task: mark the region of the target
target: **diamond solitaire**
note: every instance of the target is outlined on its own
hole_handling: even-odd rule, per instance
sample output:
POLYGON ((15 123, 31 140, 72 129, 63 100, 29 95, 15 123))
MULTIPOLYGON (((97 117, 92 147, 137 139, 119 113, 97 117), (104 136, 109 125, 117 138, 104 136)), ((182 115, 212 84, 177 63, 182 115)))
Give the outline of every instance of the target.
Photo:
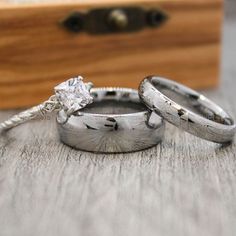
POLYGON ((54 88, 55 92, 55 95, 53 95, 46 101, 40 104, 18 114, 5 121, 0 124, 0 132, 8 130, 12 128, 35 118, 44 116, 48 113, 50 113, 54 111, 58 111, 63 110, 65 113, 65 120, 71 115, 87 105, 93 102, 93 98, 89 92, 93 85, 92 83, 83 83, 83 79, 80 75, 79 77, 72 78, 58 85, 54 88))
POLYGON ((72 78, 60 84, 54 88, 57 100, 61 105, 64 111, 69 115, 79 110, 89 104, 93 102, 93 98, 90 94, 89 89, 92 85, 90 83, 86 84, 83 83, 83 79, 81 76, 77 76, 79 77, 72 78))

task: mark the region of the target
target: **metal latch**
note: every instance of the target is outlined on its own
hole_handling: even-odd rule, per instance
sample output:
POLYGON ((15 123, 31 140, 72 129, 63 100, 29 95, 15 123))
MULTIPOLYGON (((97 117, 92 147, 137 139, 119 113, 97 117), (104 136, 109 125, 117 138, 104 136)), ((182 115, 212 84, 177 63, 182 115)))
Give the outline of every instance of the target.
POLYGON ((145 9, 138 7, 115 7, 111 8, 104 8, 94 9, 87 12, 74 12, 61 21, 62 23, 69 31, 77 33, 84 31, 90 34, 103 34, 140 31, 146 27, 158 27, 164 23, 168 18, 167 14, 163 10, 157 9, 145 9))

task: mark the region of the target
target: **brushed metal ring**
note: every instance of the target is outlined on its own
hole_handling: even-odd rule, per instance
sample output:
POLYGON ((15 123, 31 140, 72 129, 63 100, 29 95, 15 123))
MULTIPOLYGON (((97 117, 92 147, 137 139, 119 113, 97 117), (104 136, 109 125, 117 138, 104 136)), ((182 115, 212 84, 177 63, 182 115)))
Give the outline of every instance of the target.
POLYGON ((137 151, 151 147, 159 143, 162 139, 165 128, 163 119, 149 110, 146 106, 141 103, 137 90, 125 88, 93 88, 90 92, 93 98, 93 103, 87 106, 83 109, 74 114, 65 120, 63 110, 58 113, 57 120, 57 124, 60 138, 63 143, 76 149, 99 153, 120 153, 137 151))
POLYGON ((179 83, 163 78, 155 76, 149 76, 142 81, 139 87, 139 94, 141 99, 145 104, 148 107, 167 121, 198 137, 217 143, 227 143, 232 141, 235 135, 236 127, 234 121, 223 109, 203 95, 179 83))

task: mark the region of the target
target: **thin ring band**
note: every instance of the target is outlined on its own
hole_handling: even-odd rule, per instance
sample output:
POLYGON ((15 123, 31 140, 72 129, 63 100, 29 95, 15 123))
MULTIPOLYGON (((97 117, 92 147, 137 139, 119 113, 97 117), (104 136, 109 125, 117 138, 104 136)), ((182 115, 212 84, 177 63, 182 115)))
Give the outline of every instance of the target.
POLYGON ((93 85, 91 82, 87 83, 82 82, 83 78, 79 75, 78 77, 72 78, 60 84, 54 88, 55 94, 51 96, 48 100, 40 104, 19 113, 13 116, 4 122, 0 123, 0 133, 1 133, 17 126, 38 117, 45 117, 49 113, 63 109, 66 111, 66 117, 70 116, 74 112, 82 108, 88 104, 92 102, 92 98, 89 93, 89 91, 93 85))
POLYGON ((232 141, 235 135, 236 127, 232 118, 220 107, 203 95, 185 86, 173 81, 164 78, 153 76, 149 76, 142 81, 139 87, 139 94, 142 101, 152 110, 169 122, 178 127, 194 135, 204 139, 218 143, 227 143, 232 141), (176 96, 180 98, 180 102, 176 101, 176 96))
POLYGON ((45 117, 47 113, 49 113, 60 109, 59 106, 58 102, 55 96, 56 95, 53 95, 46 101, 38 105, 21 112, 20 113, 13 116, 7 120, 1 123, 0 124, 0 133, 8 130, 26 122, 39 117, 45 117))
POLYGON ((165 128, 163 119, 151 111, 141 103, 137 90, 125 88, 93 88, 90 92, 93 97, 94 102, 71 116, 66 120, 64 120, 64 111, 59 111, 57 118, 57 124, 60 138, 63 143, 76 149, 99 153, 120 153, 137 151, 151 147, 159 143, 163 137, 165 128))

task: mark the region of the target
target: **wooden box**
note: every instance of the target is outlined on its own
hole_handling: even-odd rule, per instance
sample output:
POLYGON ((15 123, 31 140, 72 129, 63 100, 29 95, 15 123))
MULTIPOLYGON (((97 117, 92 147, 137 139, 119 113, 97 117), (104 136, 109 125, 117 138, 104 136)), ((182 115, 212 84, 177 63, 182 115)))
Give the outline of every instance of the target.
POLYGON ((78 75, 84 76, 88 81, 92 81, 96 87, 103 86, 120 86, 137 88, 140 81, 146 75, 155 74, 173 79, 195 88, 203 88, 216 86, 218 82, 220 54, 220 46, 222 15, 222 0, 123 0, 117 1, 107 0, 101 1, 82 0, 69 3, 50 2, 39 4, 13 4, 6 2, 0 4, 0 109, 30 106, 46 99, 53 91, 53 87, 58 83, 68 78, 78 75), (168 20, 159 27, 146 27, 140 31, 105 34, 90 34, 86 32, 75 33, 68 30, 62 22, 73 12, 78 11, 86 12, 92 9, 114 7, 129 7, 131 6, 146 9, 160 9, 168 15, 168 20))

